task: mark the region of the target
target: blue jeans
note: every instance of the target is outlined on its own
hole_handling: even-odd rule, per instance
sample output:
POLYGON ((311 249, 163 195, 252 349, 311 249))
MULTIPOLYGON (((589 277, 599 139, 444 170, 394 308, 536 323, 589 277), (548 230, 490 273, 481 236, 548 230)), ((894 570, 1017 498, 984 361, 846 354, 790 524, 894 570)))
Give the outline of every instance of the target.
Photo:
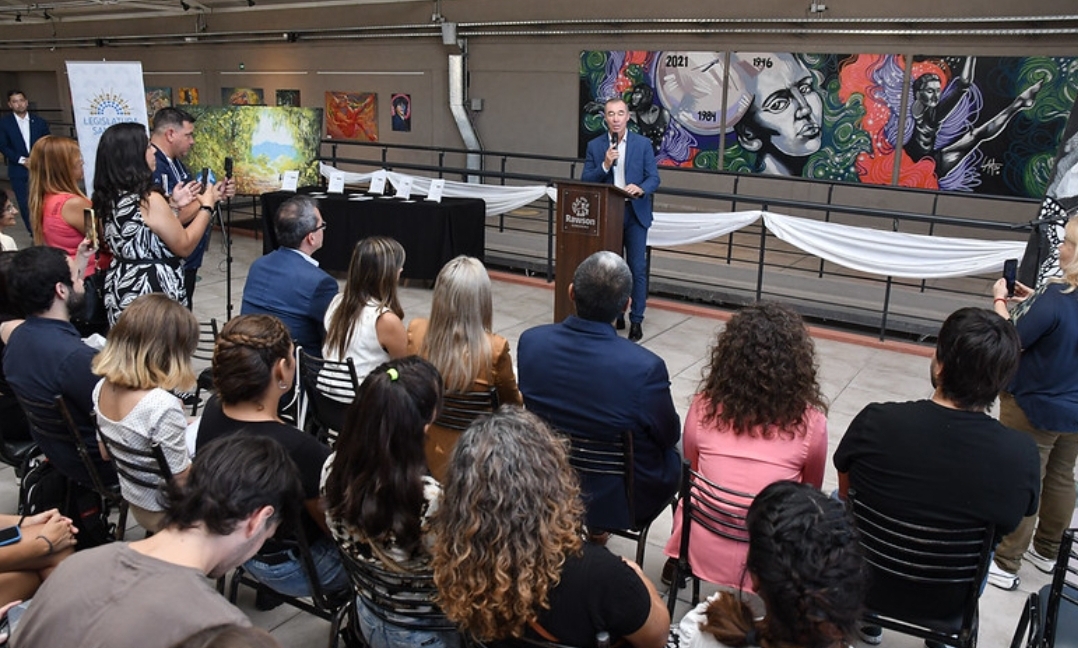
MULTIPOLYGON (((258 554, 247 561, 243 566, 256 580, 284 596, 297 597, 311 596, 311 591, 302 564, 295 550, 290 550, 290 559, 279 564, 266 564, 258 554)), ((320 537, 309 546, 319 581, 327 593, 337 593, 348 591, 351 586, 346 572, 341 562, 337 547, 330 538, 320 537)))
POLYGON ((460 648, 460 635, 456 632, 415 630, 394 625, 384 621, 372 612, 367 602, 361 597, 357 597, 356 606, 361 632, 371 648, 410 648, 418 646, 425 648, 460 648))

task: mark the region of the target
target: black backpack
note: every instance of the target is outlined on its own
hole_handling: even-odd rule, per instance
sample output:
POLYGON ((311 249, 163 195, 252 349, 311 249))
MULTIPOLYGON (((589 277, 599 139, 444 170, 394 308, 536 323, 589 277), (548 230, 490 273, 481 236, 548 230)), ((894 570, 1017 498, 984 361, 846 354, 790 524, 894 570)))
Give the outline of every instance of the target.
POLYGON ((79 532, 77 536, 77 550, 86 549, 116 540, 115 527, 108 520, 109 510, 107 503, 94 491, 68 479, 42 454, 27 458, 23 469, 24 475, 20 486, 18 514, 28 516, 55 508, 64 515, 72 519, 79 532))

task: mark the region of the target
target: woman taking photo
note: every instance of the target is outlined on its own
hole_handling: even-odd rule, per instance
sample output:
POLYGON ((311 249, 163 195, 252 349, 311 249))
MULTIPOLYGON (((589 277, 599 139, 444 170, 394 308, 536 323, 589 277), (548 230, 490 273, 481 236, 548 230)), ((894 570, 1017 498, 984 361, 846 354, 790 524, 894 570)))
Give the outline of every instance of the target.
POLYGON ((515 406, 504 406, 495 413, 478 419, 461 437, 450 456, 441 505, 431 521, 435 541, 432 566, 442 611, 465 632, 484 642, 523 636, 579 647, 594 647, 598 631, 609 632, 612 642, 624 638, 635 648, 660 648, 666 645, 670 623, 665 604, 639 567, 596 544, 583 542, 583 508, 577 476, 568 461, 567 444, 556 436, 541 419, 515 406))
POLYGON ((841 648, 851 645, 867 588, 867 574, 854 527, 840 501, 830 498, 811 486, 781 480, 767 487, 756 497, 747 514, 747 524, 749 535, 747 569, 765 606, 765 617, 757 619, 753 610, 735 594, 728 592, 715 594, 686 615, 680 623, 680 645, 686 648, 758 647, 763 648, 841 648))
MULTIPOLYGON (((715 342, 701 391, 694 398, 686 418, 683 437, 684 456, 693 470, 724 488, 753 495, 772 482, 786 479, 821 487, 827 458, 826 405, 817 380, 814 346, 800 316, 790 308, 776 303, 761 302, 744 308, 733 316, 715 342)), ((689 545, 689 563, 695 576, 713 583, 752 590, 752 584, 743 578, 747 544, 718 536, 695 527, 689 545)), ((668 584, 681 543, 680 508, 674 516, 674 530, 664 550, 669 559, 662 578, 668 584)))
MULTIPOLYGON (((441 492, 438 482, 427 475, 423 448, 425 431, 438 412, 442 394, 441 376, 429 362, 413 356, 379 365, 366 377, 348 414, 347 423, 338 440, 335 453, 326 461, 322 477, 327 523, 341 551, 358 561, 370 562, 405 579, 409 573, 429 573, 429 551, 432 540, 428 532, 428 519, 437 507, 441 492)), ((459 636, 454 632, 429 632, 401 627, 380 619, 394 614, 389 610, 372 610, 376 603, 361 591, 357 602, 360 628, 371 648, 390 648, 421 645, 427 648, 459 646, 459 636)))
MULTIPOLYGON (((86 236, 84 210, 91 207, 91 203, 78 186, 78 182, 83 179, 83 159, 76 140, 60 136, 50 135, 40 139, 31 150, 30 158, 29 201, 31 226, 35 245, 47 245, 60 248, 73 257, 79 244, 86 236)), ((86 268, 84 277, 92 276, 97 268, 92 260, 86 268)))
MULTIPOLYGON (((199 338, 199 327, 194 315, 180 304, 161 294, 146 294, 133 301, 109 333, 104 349, 94 359, 92 371, 103 379, 94 388, 92 397, 98 423, 102 456, 121 462, 143 482, 158 481, 159 468, 155 460, 138 453, 127 452, 115 444, 137 451, 148 452, 153 444, 160 445, 173 478, 184 479, 190 463, 185 442, 187 420, 182 401, 170 391, 190 389, 195 383, 195 375, 190 362, 199 338)), ((164 514, 158 488, 150 488, 130 480, 120 473, 121 492, 137 522, 147 531, 156 532, 161 528, 164 514)))
MULTIPOLYGON (((277 414, 280 397, 291 389, 296 371, 293 344, 289 330, 278 318, 267 315, 241 315, 232 319, 222 328, 215 345, 212 363, 213 381, 217 393, 207 403, 198 427, 195 449, 199 452, 214 439, 240 432, 274 439, 283 446, 298 468, 304 492, 304 510, 299 521, 309 546, 319 580, 330 597, 339 596, 350 589, 349 581, 327 527, 319 491, 321 470, 331 451, 315 438, 283 422, 277 414)), ((308 578, 291 542, 290 530, 281 528, 244 567, 257 581, 284 595, 296 597, 311 596, 308 578)))
POLYGON ((996 549, 994 563, 990 565, 989 582, 1005 590, 1014 590, 1019 584, 1018 572, 1023 558, 1042 572, 1051 573, 1055 566, 1063 531, 1070 526, 1076 499, 1074 470, 1078 451, 1078 332, 1078 237, 1078 219, 1072 218, 1065 226, 1064 238, 1059 247, 1059 265, 1062 277, 1045 282, 1036 292, 1017 282, 1014 297, 1009 297, 1005 279, 999 279, 993 288, 994 308, 999 315, 1013 321, 1021 341, 1022 352, 1017 373, 1009 388, 1000 396, 1000 423, 1031 435, 1040 453, 1042 482, 1038 515, 1025 518, 1014 532, 1004 537, 996 549), (1010 301, 1020 302, 1013 312, 1008 312, 1007 306, 1010 301))
POLYGON ((407 356, 407 337, 403 324, 404 314, 397 295, 397 286, 405 260, 405 252, 400 243, 391 238, 375 236, 364 239, 356 244, 349 266, 347 282, 342 293, 333 298, 324 317, 327 333, 323 351, 324 359, 343 362, 347 358, 352 358, 359 382, 375 367, 389 360, 407 356))
MULTIPOLYGON (((408 354, 417 354, 431 362, 441 374, 446 393, 463 393, 496 389, 499 404, 522 405, 522 398, 517 386, 508 343, 503 337, 492 333, 492 303, 490 279, 481 261, 472 257, 458 256, 441 269, 434 285, 430 319, 416 318, 408 326, 408 354)), ((460 435, 459 431, 447 429, 434 423, 428 430, 425 452, 431 475, 439 481, 443 479, 448 456, 460 435)))
POLYGON ((193 251, 208 226, 224 183, 208 186, 198 197, 201 208, 190 223, 184 226, 173 211, 183 205, 173 205, 152 185, 152 173, 155 163, 155 149, 151 146, 144 126, 134 123, 121 123, 109 127, 103 134, 98 147, 94 180, 93 205, 98 218, 103 221, 105 242, 114 256, 105 280, 104 300, 110 326, 114 325, 124 309, 141 294, 160 292, 185 305, 187 301, 183 278, 182 259, 193 251))

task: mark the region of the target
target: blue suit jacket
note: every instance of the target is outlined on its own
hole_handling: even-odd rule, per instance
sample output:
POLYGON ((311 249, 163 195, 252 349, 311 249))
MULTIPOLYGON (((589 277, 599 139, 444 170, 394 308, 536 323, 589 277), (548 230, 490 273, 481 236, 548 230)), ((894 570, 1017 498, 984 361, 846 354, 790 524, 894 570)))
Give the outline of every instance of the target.
MULTIPOLYGON (((6 158, 9 168, 9 177, 21 177, 28 178, 28 169, 19 164, 19 157, 29 157, 30 152, 26 147, 14 115, 9 113, 0 118, 0 150, 6 158)), ((31 113, 30 118, 30 137, 31 147, 42 137, 50 134, 49 126, 45 120, 31 113)))
MULTIPOLYGON (((629 201, 632 212, 643 227, 648 228, 652 222, 652 195, 659 186, 660 180, 654 155, 650 140, 629 130, 626 141, 626 156, 618 160, 618 164, 625 164, 626 184, 637 184, 645 193, 642 197, 629 201)), ((581 179, 584 181, 610 184, 614 184, 614 169, 604 172, 603 165, 606 153, 610 146, 609 136, 604 134, 592 140, 587 147, 584 170, 581 179)))
POLYGON ((268 314, 280 318, 289 329, 297 346, 301 346, 310 354, 320 357, 324 336, 323 319, 328 306, 338 291, 338 285, 334 278, 302 257, 296 250, 280 248, 258 259, 251 265, 244 288, 241 310, 241 314, 268 314))
POLYGON ((669 377, 664 361, 654 353, 619 336, 611 324, 586 320, 573 316, 560 323, 535 327, 524 332, 518 342, 519 387, 527 409, 543 418, 555 428, 597 438, 617 438, 626 430, 632 430, 634 440, 635 504, 636 520, 629 520, 627 499, 620 478, 587 476, 583 481, 588 524, 596 528, 615 529, 629 528, 657 513, 676 492, 680 476, 680 458, 675 448, 680 436, 680 421, 672 400, 669 377))

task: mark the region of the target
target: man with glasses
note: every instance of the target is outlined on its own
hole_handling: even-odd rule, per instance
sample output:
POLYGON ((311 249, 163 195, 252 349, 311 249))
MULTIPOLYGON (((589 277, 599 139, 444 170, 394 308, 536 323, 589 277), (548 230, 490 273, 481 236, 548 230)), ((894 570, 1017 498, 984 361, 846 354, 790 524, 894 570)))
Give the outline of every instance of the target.
POLYGON ((324 339, 323 320, 327 308, 338 291, 337 281, 320 268, 311 255, 322 247, 326 225, 313 199, 306 196, 295 196, 282 204, 277 213, 275 227, 279 248, 255 261, 250 267, 243 293, 241 314, 268 314, 280 318, 289 329, 296 345, 302 347, 310 354, 320 357, 324 339))
MULTIPOLYGON (((193 177, 182 161, 189 153, 194 143, 194 117, 185 111, 176 108, 168 107, 157 111, 153 117, 153 129, 149 140, 155 151, 156 164, 152 181, 162 188, 166 196, 171 197, 176 188, 183 185, 191 185, 195 192, 201 190, 200 179, 193 177)), ((195 249, 184 261, 184 280, 189 308, 193 308, 193 296, 196 286, 198 270, 209 242, 212 226, 206 228, 204 235, 195 249)), ((176 210, 176 214, 185 226, 193 220, 201 208, 199 201, 193 200, 176 210)), ((229 198, 235 195, 235 180, 227 179, 223 196, 229 198)))

